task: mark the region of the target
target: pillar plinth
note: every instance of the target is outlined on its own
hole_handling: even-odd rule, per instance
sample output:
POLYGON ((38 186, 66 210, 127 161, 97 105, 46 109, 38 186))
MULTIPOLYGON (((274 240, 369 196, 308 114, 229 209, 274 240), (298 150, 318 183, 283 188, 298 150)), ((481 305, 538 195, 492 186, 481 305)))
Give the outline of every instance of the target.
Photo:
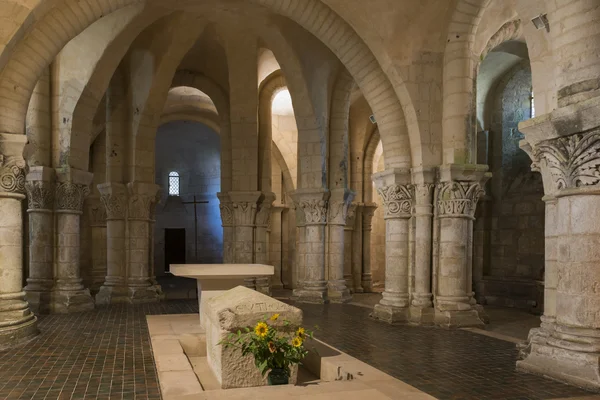
POLYGON ((80 253, 80 221, 83 210, 84 199, 91 193, 89 187, 93 176, 90 172, 71 169, 57 170, 57 180, 55 192, 55 202, 57 249, 57 255, 55 275, 55 284, 52 296, 51 311, 57 313, 66 313, 88 311, 94 309, 94 302, 88 289, 84 288, 81 276, 80 253))
POLYGON ((29 274, 25 288, 26 298, 32 310, 41 314, 50 312, 51 293, 54 283, 53 265, 54 253, 54 213, 54 184, 55 172, 50 167, 32 167, 28 175, 25 185, 28 200, 29 232, 29 274))
POLYGON ((129 302, 127 281, 126 226, 127 204, 127 188, 125 184, 119 183, 105 183, 97 186, 101 196, 101 200, 106 216, 106 275, 103 283, 96 296, 96 302, 99 304, 105 304, 129 302))
POLYGON ((345 272, 345 250, 344 245, 345 235, 344 230, 348 213, 348 209, 355 195, 352 191, 345 189, 337 189, 332 191, 329 203, 328 219, 329 235, 329 247, 328 251, 329 265, 328 281, 327 285, 328 289, 328 297, 331 302, 343 303, 351 301, 350 291, 346 285, 345 272))
POLYGON ((472 241, 474 214, 478 200, 483 194, 483 185, 491 175, 487 171, 487 166, 475 165, 445 165, 440 167, 440 182, 436 189, 436 213, 439 245, 438 252, 437 279, 435 305, 435 321, 438 325, 448 328, 472 326, 483 326, 484 324, 474 303, 472 288, 472 241))
POLYGON ((382 198, 385 211, 384 216, 386 223, 386 251, 385 274, 385 289, 382 300, 374 308, 373 317, 389 323, 408 321, 409 299, 409 222, 412 212, 414 197, 414 189, 410 181, 410 174, 408 170, 393 169, 373 175, 378 193, 382 198))
POLYGON ((128 217, 129 239, 129 259, 127 281, 128 295, 130 303, 144 303, 159 302, 161 295, 160 288, 152 282, 150 272, 150 244, 151 218, 158 199, 159 187, 154 184, 137 182, 127 183, 128 195, 128 217))
MULTIPOLYGON (((518 369, 551 377, 555 379, 593 390, 600 390, 600 315, 597 311, 600 307, 599 289, 600 285, 600 226, 597 222, 600 218, 600 127, 596 126, 582 133, 561 135, 556 129, 572 129, 571 125, 558 126, 549 122, 553 120, 552 116, 543 120, 533 121, 524 129, 527 139, 532 141, 525 146, 533 160, 532 169, 541 171, 544 183, 546 208, 545 232, 546 249, 544 315, 541 326, 531 330, 527 343, 521 351, 521 360, 516 363, 518 369), (535 135, 527 137, 528 132, 542 130, 552 138, 535 142, 535 135)), ((553 111, 563 118, 585 121, 578 129, 587 129, 592 120, 596 124, 600 101, 587 100, 585 107, 572 106, 553 111), (590 107, 593 102, 598 105, 590 107)))
POLYGON ((325 274, 325 242, 326 238, 325 231, 327 220, 328 201, 331 194, 326 190, 318 189, 298 189, 292 195, 296 208, 297 217, 299 224, 303 228, 298 231, 301 250, 298 250, 298 267, 305 269, 301 273, 302 279, 299 283, 299 287, 293 291, 293 297, 296 301, 310 303, 328 303, 329 299, 327 293, 328 289, 325 274))
POLYGON ((0 350, 30 339, 38 334, 36 317, 30 310, 22 287, 23 271, 23 243, 22 202, 25 198, 26 163, 22 156, 27 139, 26 135, 0 134, 0 274, 2 278, 0 282, 0 350))

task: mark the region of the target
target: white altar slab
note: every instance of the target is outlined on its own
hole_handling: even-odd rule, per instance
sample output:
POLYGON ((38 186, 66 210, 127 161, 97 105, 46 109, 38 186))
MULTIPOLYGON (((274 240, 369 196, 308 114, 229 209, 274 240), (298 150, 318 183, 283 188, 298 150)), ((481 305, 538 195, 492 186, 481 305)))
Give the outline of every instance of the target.
POLYGON ((207 300, 223 292, 244 284, 244 279, 248 278, 274 275, 274 266, 261 264, 170 264, 170 272, 174 275, 187 278, 196 279, 198 291, 198 298, 200 314, 200 324, 204 326, 204 311, 203 307, 207 300))

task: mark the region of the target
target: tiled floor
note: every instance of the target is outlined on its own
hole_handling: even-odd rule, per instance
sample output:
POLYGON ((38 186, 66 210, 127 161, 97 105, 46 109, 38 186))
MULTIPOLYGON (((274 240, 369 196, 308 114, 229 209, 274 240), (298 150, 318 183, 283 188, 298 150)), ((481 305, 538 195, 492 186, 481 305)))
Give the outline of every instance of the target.
MULTIPOLYGON (((101 308, 92 312, 78 314, 45 316, 40 319, 42 335, 27 345, 0 354, 0 399, 160 399, 155 367, 151 352, 145 314, 172 314, 197 312, 197 302, 193 300, 180 300, 151 305, 130 306, 120 305, 101 308)), ((582 390, 534 376, 515 372, 516 349, 514 344, 461 330, 453 331, 403 326, 392 326, 368 319, 369 309, 350 305, 300 305, 305 313, 306 325, 320 325, 317 336, 333 346, 415 387, 441 399, 495 399, 512 400, 565 398, 590 394, 582 390)))
POLYGON ((0 353, 0 399, 149 399, 161 399, 149 339, 145 314, 168 314, 197 312, 197 301, 175 301, 151 305, 128 306, 122 305, 100 308, 92 312, 67 315, 41 316, 39 326, 42 334, 28 344, 16 349, 0 353))

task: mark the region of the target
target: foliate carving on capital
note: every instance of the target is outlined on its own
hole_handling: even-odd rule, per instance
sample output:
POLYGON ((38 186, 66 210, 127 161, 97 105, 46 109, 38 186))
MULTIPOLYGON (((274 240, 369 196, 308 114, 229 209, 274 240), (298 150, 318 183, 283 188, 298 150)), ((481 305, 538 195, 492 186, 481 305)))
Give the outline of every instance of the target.
POLYGON ((432 201, 432 195, 435 184, 431 183, 427 183, 423 184, 415 185, 415 205, 431 205, 432 201))
POLYGON ((328 216, 330 224, 342 225, 346 225, 346 221, 348 217, 348 212, 350 203, 346 201, 329 201, 329 209, 328 216))
POLYGON ((220 206, 220 210, 222 223, 222 227, 233 226, 234 222, 233 207, 232 203, 221 203, 220 206))
POLYGON ((132 194, 129 199, 129 220, 149 220, 153 214, 156 201, 155 196, 151 196, 143 194, 132 194))
POLYGON ((92 226, 105 226, 107 217, 106 207, 101 202, 96 200, 96 201, 90 203, 88 207, 89 212, 90 224, 92 226))
POLYGON ((232 203, 233 210, 234 220, 236 226, 254 226, 257 209, 257 204, 252 202, 243 201, 241 202, 236 202, 232 203))
POLYGON ((303 222, 307 225, 327 224, 327 209, 328 201, 321 199, 310 199, 308 200, 301 200, 297 202, 297 208, 301 211, 304 218, 303 222))
POLYGON ((105 208, 106 212, 106 217, 109 219, 124 219, 126 214, 126 209, 127 201, 125 193, 106 193, 101 195, 101 200, 105 208))
POLYGON ((272 207, 271 204, 269 204, 265 202, 265 203, 260 204, 260 205, 256 214, 256 225, 259 226, 263 226, 268 228, 270 226, 271 212, 272 207))
POLYGON ((60 211, 65 211, 82 212, 85 198, 89 195, 90 189, 88 185, 82 184, 78 184, 71 182, 60 182, 56 184, 55 199, 56 209, 60 211))
POLYGON ((4 192, 20 194, 25 194, 26 192, 25 184, 27 171, 27 166, 23 157, 15 156, 10 156, 0 155, 0 191, 4 192))
POLYGON ((374 216, 377 209, 377 205, 374 203, 370 203, 372 204, 366 204, 361 208, 362 210, 362 225, 363 231, 370 231, 372 228, 372 220, 374 216))
POLYGON ((474 218, 477 203, 479 199, 484 193, 484 191, 479 183, 475 182, 464 182, 453 181, 438 184, 437 206, 438 212, 438 216, 443 217, 461 217, 474 218))
POLYGON ((536 158, 545 160, 550 173, 553 179, 557 189, 567 189, 593 185, 600 183, 600 130, 596 130, 585 133, 582 133, 550 140, 539 143, 534 153, 536 158))
POLYGON ((28 208, 31 210, 52 210, 54 206, 54 186, 52 182, 44 181, 27 181, 25 184, 25 188, 27 192, 28 204, 28 208))
POLYGON ((349 229, 353 229, 355 224, 356 218, 356 212, 358 204, 356 203, 351 203, 348 207, 347 211, 346 222, 345 226, 349 229))
POLYGON ((385 212, 384 219, 397 218, 410 218, 412 214, 412 210, 414 195, 414 186, 411 184, 403 185, 396 184, 377 189, 382 198, 385 212))

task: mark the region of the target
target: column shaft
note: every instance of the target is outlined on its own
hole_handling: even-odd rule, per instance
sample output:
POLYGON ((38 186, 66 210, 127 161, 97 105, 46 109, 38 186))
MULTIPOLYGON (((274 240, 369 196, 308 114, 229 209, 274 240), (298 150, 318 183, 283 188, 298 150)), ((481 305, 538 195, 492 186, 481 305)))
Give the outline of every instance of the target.
POLYGON ((357 267, 355 271, 355 281, 360 275, 360 285, 355 282, 356 292, 366 292, 368 293, 373 291, 373 285, 371 269, 371 244, 372 220, 377 207, 375 203, 368 203, 363 206, 361 213, 362 217, 359 223, 362 232, 361 233, 362 239, 359 246, 356 246, 361 250, 356 250, 358 259, 358 254, 361 254, 362 259, 360 259, 362 266, 360 273, 357 267))
MULTIPOLYGON (((358 204, 355 211, 355 220, 354 229, 352 233, 351 254, 351 269, 353 285, 353 291, 356 293, 361 293, 364 291, 363 286, 363 231, 363 219, 362 204, 358 204)), ((370 248, 370 243, 368 247, 370 248)))

